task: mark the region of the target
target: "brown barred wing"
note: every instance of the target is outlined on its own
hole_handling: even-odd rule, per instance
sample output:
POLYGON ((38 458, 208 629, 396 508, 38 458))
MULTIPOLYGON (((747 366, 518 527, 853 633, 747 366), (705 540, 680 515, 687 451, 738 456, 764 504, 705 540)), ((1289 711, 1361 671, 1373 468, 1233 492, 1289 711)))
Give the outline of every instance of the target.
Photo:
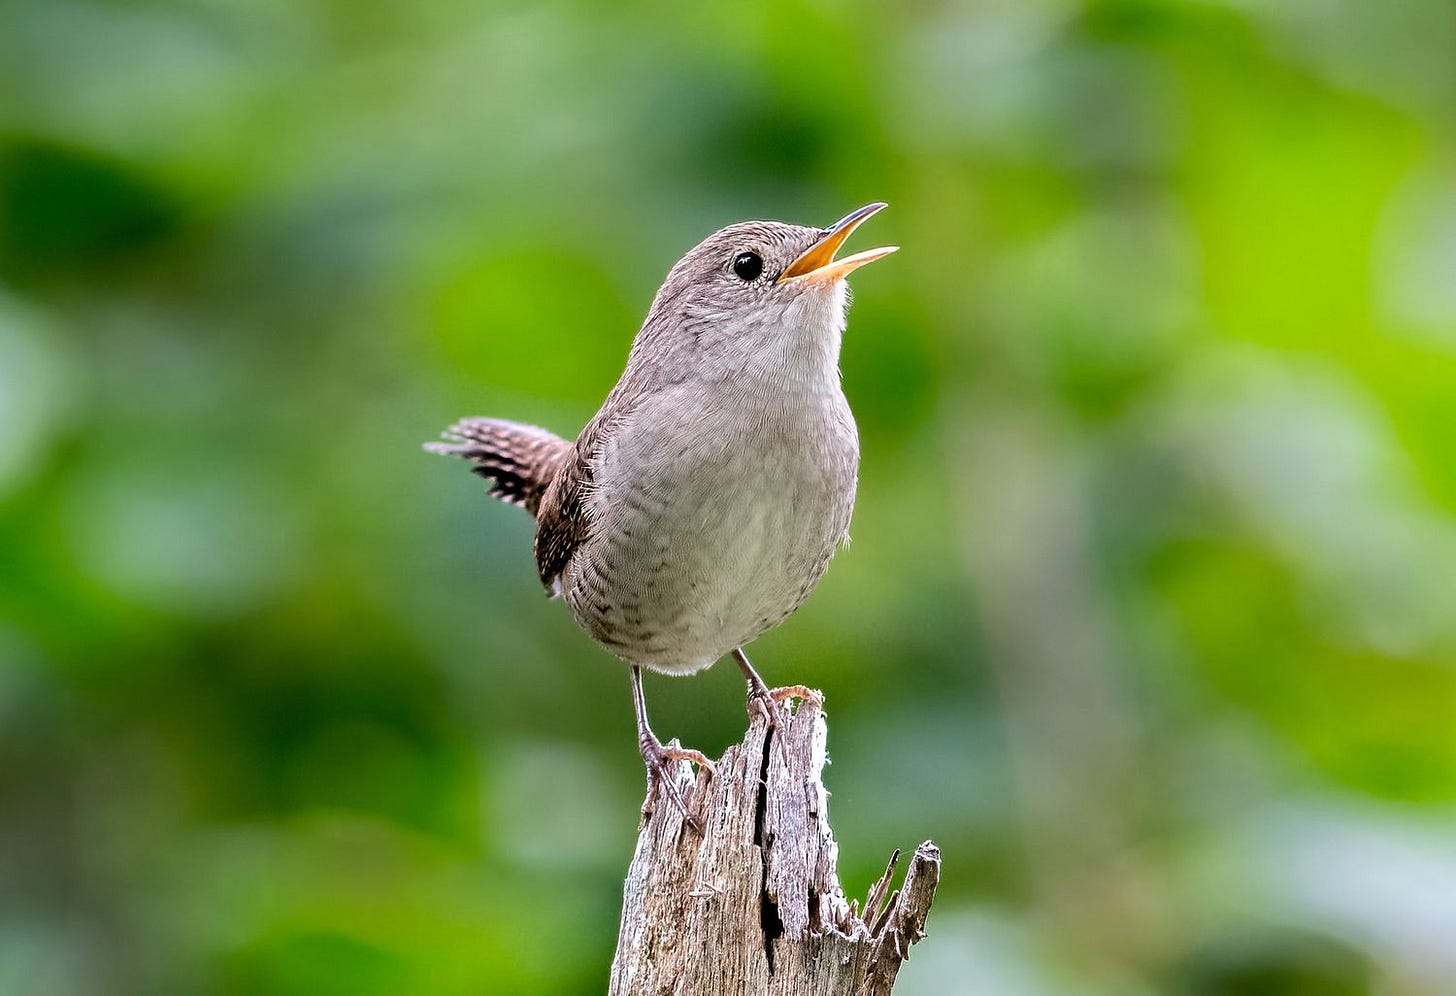
POLYGON ((540 579, 550 593, 558 594, 560 576, 581 545, 586 541, 591 524, 586 501, 592 496, 595 463, 605 442, 631 412, 632 406, 618 386, 608 397, 602 408, 582 431, 542 503, 535 542, 535 552, 540 579))

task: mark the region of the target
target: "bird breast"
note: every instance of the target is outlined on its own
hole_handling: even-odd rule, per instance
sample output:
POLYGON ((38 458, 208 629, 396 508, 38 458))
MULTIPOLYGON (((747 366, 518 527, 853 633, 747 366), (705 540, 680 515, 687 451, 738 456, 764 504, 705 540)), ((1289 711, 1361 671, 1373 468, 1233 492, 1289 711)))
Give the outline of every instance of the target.
POLYGON ((854 423, 836 377, 832 383, 786 391, 761 388, 758 384, 680 383, 640 400, 604 441, 594 469, 594 484, 588 499, 589 535, 564 573, 563 593, 577 621, 596 639, 623 659, 662 671, 685 673, 700 669, 782 621, 809 595, 848 529, 857 476, 858 444, 854 423))

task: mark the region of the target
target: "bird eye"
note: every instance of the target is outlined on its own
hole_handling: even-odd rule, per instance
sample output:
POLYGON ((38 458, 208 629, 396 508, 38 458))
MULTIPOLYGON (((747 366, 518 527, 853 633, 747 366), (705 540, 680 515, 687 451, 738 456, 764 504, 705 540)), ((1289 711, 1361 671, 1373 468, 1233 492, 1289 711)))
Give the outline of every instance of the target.
POLYGON ((737 255, 734 259, 732 264, 734 273, 745 282, 751 282, 759 277, 763 269, 763 260, 758 254, 751 252, 745 252, 737 255))

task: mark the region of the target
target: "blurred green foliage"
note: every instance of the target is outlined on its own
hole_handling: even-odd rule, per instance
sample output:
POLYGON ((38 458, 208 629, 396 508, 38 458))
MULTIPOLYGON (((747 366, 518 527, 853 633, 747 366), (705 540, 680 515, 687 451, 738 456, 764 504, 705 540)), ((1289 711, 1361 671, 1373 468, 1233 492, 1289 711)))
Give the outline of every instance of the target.
MULTIPOLYGON (((831 707, 832 788, 847 888, 862 890, 889 849, 933 834, 948 856, 942 898, 899 990, 911 994, 1438 994, 1456 991, 1456 71, 1456 8, 1447 0, 987 0, 967 3, 489 4, 441 0, 2 0, 0 41, 0 993, 600 993, 642 783, 624 669, 592 646, 534 582, 527 517, 486 501, 476 480, 418 447, 459 414, 503 414, 574 432, 603 398, 665 268, 712 228, 751 216, 822 224, 873 198, 892 203, 864 238, 905 250, 858 276, 843 369, 865 442, 856 536, 805 609, 752 650, 769 681, 821 686, 831 707)), ((694 679, 649 681, 657 729, 712 752, 737 739, 744 721, 738 677, 721 667, 694 679)))

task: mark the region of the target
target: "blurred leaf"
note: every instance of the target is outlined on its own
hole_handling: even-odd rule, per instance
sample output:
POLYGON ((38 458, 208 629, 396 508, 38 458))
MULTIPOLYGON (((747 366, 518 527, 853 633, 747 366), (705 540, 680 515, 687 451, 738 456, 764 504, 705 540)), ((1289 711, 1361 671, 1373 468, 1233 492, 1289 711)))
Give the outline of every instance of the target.
POLYGON ((121 160, 82 148, 33 139, 12 137, 0 140, 0 277, 23 281, 99 272, 141 252, 156 248, 181 228, 182 206, 163 188, 121 160))

